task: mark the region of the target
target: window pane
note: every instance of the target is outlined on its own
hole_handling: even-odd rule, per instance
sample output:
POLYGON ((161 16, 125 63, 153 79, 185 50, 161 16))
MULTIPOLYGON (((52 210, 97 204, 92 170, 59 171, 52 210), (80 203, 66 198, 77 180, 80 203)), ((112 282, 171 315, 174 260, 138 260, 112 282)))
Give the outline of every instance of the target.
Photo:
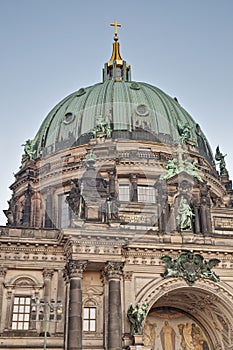
POLYGON ((29 317, 30 315, 29 314, 25 314, 24 317, 24 321, 29 321, 29 317))
POLYGON ((125 184, 127 185, 119 185, 119 200, 122 201, 129 201, 130 197, 129 192, 129 185, 125 184))
POLYGON ((84 319, 88 319, 89 317, 89 308, 84 308, 84 319))
POLYGON ((24 330, 28 330, 29 328, 29 323, 24 323, 23 328, 24 330))
POLYGON ((17 329, 17 323, 16 322, 12 322, 12 329, 15 330, 17 329))
POLYGON ((23 329, 23 323, 22 322, 18 322, 18 328, 16 329, 21 330, 23 329))
POLYGON ((90 319, 95 319, 96 317, 96 308, 90 308, 90 319))
POLYGON ((31 301, 31 298, 26 298, 25 304, 30 305, 31 301))
POLYGON ((19 314, 18 317, 18 321, 23 321, 24 319, 24 314, 19 314))
POLYGON ((90 331, 95 331, 95 327, 96 323, 95 320, 91 320, 90 323, 90 331))
POLYGON ((30 311, 30 306, 26 305, 28 306, 25 306, 25 313, 29 313, 30 311))
POLYGON ((24 306, 22 304, 19 308, 19 312, 22 313, 24 312, 24 306))
POLYGON ((18 304, 19 303, 19 299, 20 298, 16 297, 14 299, 14 304, 18 304))
POLYGON ((17 314, 13 314, 12 320, 15 321, 17 321, 18 317, 18 315, 17 314))
POLYGON ((88 320, 84 320, 83 325, 83 329, 84 331, 88 331, 89 329, 89 321, 88 320))
POLYGON ((13 308, 13 312, 16 313, 18 312, 19 308, 18 306, 14 306, 13 308))

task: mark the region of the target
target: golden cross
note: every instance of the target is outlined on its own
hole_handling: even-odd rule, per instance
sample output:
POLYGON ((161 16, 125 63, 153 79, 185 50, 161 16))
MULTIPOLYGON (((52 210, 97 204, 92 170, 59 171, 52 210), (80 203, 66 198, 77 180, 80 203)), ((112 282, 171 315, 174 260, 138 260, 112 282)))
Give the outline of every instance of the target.
POLYGON ((121 23, 120 25, 117 21, 118 20, 114 20, 114 23, 111 23, 110 26, 114 26, 114 33, 116 37, 118 33, 118 28, 116 27, 121 27, 121 23))

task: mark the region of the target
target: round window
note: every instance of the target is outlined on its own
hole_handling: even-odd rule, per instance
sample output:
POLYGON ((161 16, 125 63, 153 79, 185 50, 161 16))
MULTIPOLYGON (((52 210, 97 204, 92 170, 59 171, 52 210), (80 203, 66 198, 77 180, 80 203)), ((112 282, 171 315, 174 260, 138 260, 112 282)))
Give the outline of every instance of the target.
POLYGON ((71 123, 74 119, 75 115, 70 112, 69 112, 65 114, 63 122, 66 124, 67 124, 71 123))
POLYGON ((143 104, 139 105, 138 105, 136 109, 136 113, 141 116, 145 116, 149 114, 147 106, 143 104))

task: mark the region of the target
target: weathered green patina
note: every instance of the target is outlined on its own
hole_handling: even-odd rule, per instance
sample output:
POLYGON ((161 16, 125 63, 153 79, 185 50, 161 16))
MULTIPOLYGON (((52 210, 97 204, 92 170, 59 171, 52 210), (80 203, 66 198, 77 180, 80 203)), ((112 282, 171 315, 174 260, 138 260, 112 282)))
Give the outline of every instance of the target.
POLYGON ((133 329, 135 335, 136 334, 142 334, 142 324, 147 312, 148 307, 147 304, 143 304, 142 307, 138 302, 134 308, 132 304, 133 303, 131 303, 128 309, 127 314, 128 319, 133 329))
POLYGON ((219 278, 212 269, 215 266, 220 263, 220 260, 215 258, 209 260, 209 261, 205 260, 203 256, 197 253, 195 255, 192 250, 181 254, 176 258, 172 258, 166 255, 161 258, 164 263, 166 264, 166 268, 165 272, 160 275, 164 278, 173 277, 182 277, 186 281, 189 286, 193 285, 198 278, 211 280, 215 282, 219 282, 220 280, 219 278))
POLYGON ((208 161, 212 162, 213 158, 209 144, 205 136, 190 115, 172 98, 158 88, 143 82, 138 82, 126 81, 116 82, 112 80, 106 80, 103 82, 77 91, 67 97, 55 106, 45 119, 40 128, 33 142, 35 151, 34 158, 53 153, 61 149, 67 149, 78 143, 82 144, 87 142, 85 136, 86 135, 92 138, 92 132, 99 124, 100 115, 105 120, 106 124, 111 126, 111 136, 119 138, 121 130, 124 132, 124 136, 132 139, 148 138, 157 142, 161 142, 171 144, 175 144, 181 137, 185 141, 189 136, 198 148, 202 147, 201 152, 208 161), (188 136, 186 132, 181 130, 181 126, 189 129, 188 136), (139 130, 140 137, 136 135, 139 130), (69 119, 65 118, 69 114, 69 119))
POLYGON ((179 175, 181 172, 185 172, 190 175, 197 180, 201 182, 203 182, 200 175, 198 173, 197 168, 197 164, 196 162, 192 162, 187 159, 183 160, 183 156, 185 156, 185 153, 180 144, 178 144, 176 153, 177 157, 173 158, 172 160, 168 160, 167 164, 166 164, 164 173, 160 176, 160 180, 167 180, 175 176, 175 175, 179 175))

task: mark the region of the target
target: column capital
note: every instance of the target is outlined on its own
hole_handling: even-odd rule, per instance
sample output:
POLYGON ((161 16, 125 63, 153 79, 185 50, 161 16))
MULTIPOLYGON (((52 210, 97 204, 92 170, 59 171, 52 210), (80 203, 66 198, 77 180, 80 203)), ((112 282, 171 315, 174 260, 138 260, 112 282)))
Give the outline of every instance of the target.
POLYGON ((123 269, 124 263, 122 262, 114 262, 108 261, 105 266, 104 270, 104 274, 109 280, 112 279, 121 279, 121 277, 123 273, 123 269))
POLYGON ((46 267, 43 271, 43 275, 44 279, 48 279, 51 280, 53 276, 54 272, 54 270, 50 269, 46 269, 46 267))
POLYGON ((70 259, 67 263, 66 267, 67 273, 70 279, 73 278, 77 277, 82 278, 83 276, 83 274, 87 266, 87 261, 81 260, 74 260, 70 259))

